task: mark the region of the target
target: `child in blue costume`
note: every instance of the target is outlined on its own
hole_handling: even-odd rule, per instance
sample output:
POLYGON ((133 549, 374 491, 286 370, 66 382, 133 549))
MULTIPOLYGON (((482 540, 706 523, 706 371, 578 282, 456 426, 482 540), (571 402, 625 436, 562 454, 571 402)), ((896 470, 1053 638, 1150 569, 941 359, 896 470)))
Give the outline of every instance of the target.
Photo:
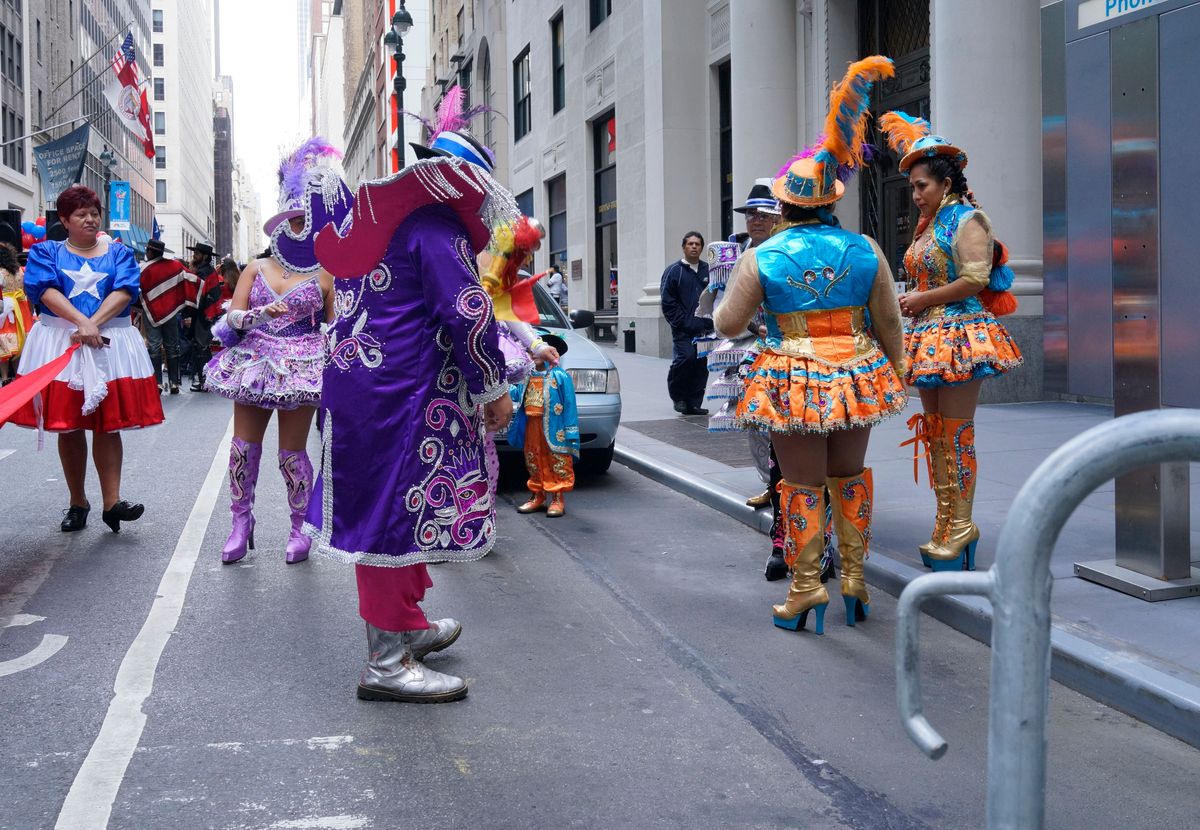
MULTIPOLYGON (((517 508, 519 513, 530 513, 545 509, 549 518, 561 517, 565 513, 564 494, 572 490, 574 485, 573 458, 578 458, 580 444, 577 409, 573 384, 568 373, 539 356, 528 379, 511 387, 510 391, 514 404, 514 415, 507 434, 508 444, 523 450, 529 476, 528 485, 532 497, 517 508)), ((565 341, 554 335, 546 335, 542 338, 562 355, 568 350, 565 341)))

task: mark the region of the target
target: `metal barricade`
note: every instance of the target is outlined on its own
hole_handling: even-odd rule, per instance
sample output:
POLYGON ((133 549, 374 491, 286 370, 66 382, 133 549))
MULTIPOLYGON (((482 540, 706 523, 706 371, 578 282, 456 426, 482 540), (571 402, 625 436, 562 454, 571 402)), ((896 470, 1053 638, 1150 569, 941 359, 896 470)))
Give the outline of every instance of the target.
POLYGON ((992 830, 1039 830, 1043 829, 1046 773, 1046 725, 1049 703, 1051 599, 1050 555, 1064 524, 1084 498, 1104 483, 1137 467, 1171 461, 1200 461, 1200 410, 1161 410, 1127 415, 1087 431, 1063 445, 1037 468, 1015 498, 998 540, 995 565, 985 572, 926 574, 910 582, 899 599, 896 661, 898 702, 905 729, 922 751, 935 760, 945 755, 947 744, 922 713, 919 674, 918 628, 921 604, 933 596, 963 594, 987 596, 993 607, 991 681, 988 750, 987 829, 992 830))

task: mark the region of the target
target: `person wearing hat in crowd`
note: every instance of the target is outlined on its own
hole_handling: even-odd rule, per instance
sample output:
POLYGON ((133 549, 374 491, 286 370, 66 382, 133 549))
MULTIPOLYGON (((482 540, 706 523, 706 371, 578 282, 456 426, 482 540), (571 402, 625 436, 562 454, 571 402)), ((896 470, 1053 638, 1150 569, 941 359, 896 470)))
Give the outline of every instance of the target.
POLYGON ((702 406, 704 398, 708 372, 706 359, 698 353, 695 340, 709 334, 713 329, 712 320, 697 315, 698 304, 709 282, 709 265, 700 258, 705 245, 703 235, 697 231, 687 231, 681 241, 683 256, 665 269, 660 281, 661 308, 671 328, 673 345, 672 362, 668 371, 667 386, 676 411, 685 415, 708 415, 709 411, 702 406))
POLYGON ((227 565, 241 560, 254 545, 254 504, 264 436, 273 413, 277 413, 279 440, 278 464, 285 484, 292 526, 283 557, 288 565, 307 560, 312 542, 302 529, 313 487, 313 466, 307 453, 308 437, 322 390, 323 354, 321 327, 333 313, 333 278, 321 269, 313 248, 316 231, 332 222, 339 225, 353 208, 353 196, 334 170, 331 162, 341 154, 321 137, 313 137, 283 159, 279 167, 280 211, 265 222, 264 231, 271 240, 269 255, 252 261, 240 276, 224 321, 215 327, 226 347, 210 360, 206 368, 208 390, 234 401, 234 436, 230 447, 229 474, 232 526, 220 560, 227 565))
POLYGON ((484 461, 484 434, 507 426, 513 408, 492 300, 480 282, 476 260, 497 227, 513 225, 521 216, 512 195, 491 176, 490 156, 464 135, 451 142, 443 132, 445 150, 406 166, 399 174, 360 185, 350 223, 324 229, 317 236, 316 253, 322 267, 340 279, 338 313, 329 331, 321 404, 322 462, 305 527, 317 554, 355 566, 361 616, 366 624, 368 659, 356 686, 360 700, 438 703, 465 698, 468 685, 460 678, 429 669, 421 658, 454 644, 464 628, 452 617, 429 621, 419 606, 431 584, 427 563, 473 561, 485 556, 495 543, 495 503, 488 490, 484 461))
POLYGON ((203 241, 187 248, 192 252, 191 269, 198 284, 196 306, 185 320, 185 326, 189 329, 191 349, 191 367, 192 375, 191 392, 206 392, 204 371, 205 365, 211 356, 212 326, 222 310, 221 304, 222 284, 213 264, 215 252, 211 244, 203 241))
POLYGON ((150 359, 154 366, 156 383, 161 391, 169 390, 170 394, 178 394, 181 380, 180 359, 180 333, 177 315, 189 306, 194 306, 197 290, 195 279, 178 260, 165 256, 167 250, 164 241, 152 238, 146 244, 146 261, 141 268, 141 305, 145 320, 145 333, 150 359), (168 387, 163 387, 163 366, 164 350, 167 368, 168 387))
POLYGON ((903 386, 904 356, 899 308, 888 262, 872 239, 841 229, 831 207, 845 194, 845 182, 863 162, 862 141, 872 83, 895 74, 891 60, 876 55, 853 64, 830 94, 830 109, 822 142, 787 163, 771 187, 781 204, 782 222, 770 239, 744 255, 715 317, 717 331, 729 336, 742 333, 761 305, 766 314, 765 346, 750 365, 737 415, 740 425, 769 429, 783 477, 779 486, 785 533, 783 553, 794 574, 785 602, 773 608, 775 626, 792 630, 804 627, 809 611, 816 611, 816 633, 823 633, 828 594, 820 579, 826 492, 831 500, 842 566, 840 584, 849 626, 866 617, 870 603, 863 575, 874 497, 871 471, 863 465, 872 424, 902 412, 907 400, 903 386))
POLYGON ((890 111, 879 120, 893 150, 901 154, 900 169, 910 180, 913 200, 921 213, 912 241, 904 256, 902 273, 907 288, 898 301, 910 322, 905 331, 908 372, 904 379, 920 393, 923 412, 910 418, 915 455, 922 443, 925 447, 930 481, 936 495, 936 516, 930 541, 918 547, 925 564, 935 570, 974 569, 974 556, 980 533, 971 516, 977 477, 974 416, 982 382, 1022 365, 1021 351, 996 316, 1013 312, 1017 305, 1009 290, 1013 278, 1005 247, 993 237, 992 227, 966 183, 967 153, 940 136, 931 134, 929 121, 890 111))
MULTIPOLYGON (((532 497, 516 509, 523 514, 544 510, 551 519, 565 514, 565 494, 574 488, 573 460, 579 457, 580 440, 576 399, 572 381, 567 371, 537 356, 534 369, 526 380, 511 387, 510 393, 514 403, 514 415, 507 434, 509 444, 524 451, 524 458, 529 476, 527 485, 532 497)), ((563 338, 547 334, 542 337, 561 355, 566 353, 567 346, 563 338)))

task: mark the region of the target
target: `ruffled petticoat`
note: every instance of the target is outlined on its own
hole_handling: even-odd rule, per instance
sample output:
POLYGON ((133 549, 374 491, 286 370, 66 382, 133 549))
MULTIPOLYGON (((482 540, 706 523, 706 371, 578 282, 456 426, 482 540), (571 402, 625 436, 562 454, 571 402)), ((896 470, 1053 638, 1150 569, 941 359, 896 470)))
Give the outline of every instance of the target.
POLYGON ((740 426, 764 428, 773 432, 794 433, 826 433, 832 430, 873 425, 904 410, 907 398, 899 377, 883 353, 876 349, 858 358, 836 365, 819 359, 783 354, 768 349, 757 356, 746 373, 745 390, 737 409, 737 421, 740 426))
MULTIPOLYGON (((162 424, 164 416, 152 365, 142 337, 127 316, 113 319, 100 326, 101 334, 110 342, 103 348, 81 347, 55 379, 41 392, 40 396, 17 411, 10 420, 20 426, 34 428, 40 427, 49 432, 68 432, 83 429, 107 433, 162 424)), ((45 313, 30 330, 19 365, 19 374, 28 374, 60 357, 70 347, 75 324, 45 313)))
POLYGON ((1005 327, 986 311, 931 318, 906 328, 905 345, 909 366, 905 379, 907 384, 921 388, 928 388, 966 383, 975 380, 1000 375, 1023 364, 1021 352, 1005 327))
POLYGON ((289 410, 304 406, 316 406, 321 396, 323 365, 322 335, 317 331, 298 335, 278 336, 255 328, 246 334, 239 343, 219 352, 206 366, 205 384, 209 390, 240 403, 267 409, 289 410))
POLYGON ((708 432, 739 431, 743 429, 737 424, 736 409, 744 390, 742 367, 755 341, 754 337, 720 340, 706 355, 710 379, 705 398, 712 403, 713 414, 709 417, 708 432))

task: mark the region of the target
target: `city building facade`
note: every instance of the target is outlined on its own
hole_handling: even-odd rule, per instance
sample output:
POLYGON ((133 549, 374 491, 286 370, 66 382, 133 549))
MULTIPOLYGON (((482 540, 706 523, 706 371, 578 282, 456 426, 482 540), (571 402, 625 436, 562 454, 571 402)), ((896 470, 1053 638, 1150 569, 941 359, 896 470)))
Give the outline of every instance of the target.
POLYGON ((36 98, 35 78, 39 73, 33 64, 44 62, 45 53, 35 4, 0 3, 0 142, 0 208, 21 210, 26 213, 35 213, 41 199, 35 197, 36 182, 33 173, 32 144, 25 136, 34 130, 36 111, 31 105, 36 98))
POLYGON ((220 75, 213 87, 211 116, 212 132, 213 210, 215 229, 214 244, 218 256, 226 256, 232 252, 235 202, 234 195, 234 99, 232 77, 220 75))
POLYGON ((212 73, 213 8, 209 0, 151 0, 152 56, 151 102, 156 149, 154 165, 155 201, 161 236, 168 248, 183 256, 187 248, 202 241, 212 243, 218 227, 214 225, 214 127, 212 73))
POLYGON ((249 174, 247 164, 239 157, 232 170, 233 218, 232 244, 229 252, 237 262, 243 264, 258 256, 263 250, 266 244, 266 239, 261 230, 262 221, 257 190, 249 174))
MULTIPOLYGON (((1032 365, 1010 381, 992 383, 990 394, 1013 400, 1040 396, 1041 334, 1040 26, 1038 4, 981 0, 652 0, 641 2, 535 0, 433 0, 430 66, 422 105, 427 116, 453 81, 468 81, 472 103, 487 103, 498 112, 474 129, 499 155, 498 175, 551 232, 534 265, 540 271, 554 258, 568 276, 570 305, 616 315, 619 329, 634 328, 638 352, 667 356, 671 343, 658 298, 662 268, 679 256, 683 233, 700 229, 709 241, 743 229, 732 211, 758 177, 774 176, 781 164, 821 133, 829 89, 853 58, 880 51, 896 59, 897 79, 878 87, 872 110, 899 108, 932 118, 935 130, 962 144, 970 155, 970 182, 1011 253, 1022 310, 1010 326, 1032 365)), ((912 211, 902 177, 889 160, 861 176, 837 208, 843 225, 879 237, 894 265, 911 235, 912 211)))
POLYGON ((312 80, 310 134, 322 136, 341 151, 345 151, 344 127, 345 123, 344 64, 344 24, 340 0, 314 0, 314 21, 311 43, 312 80))

